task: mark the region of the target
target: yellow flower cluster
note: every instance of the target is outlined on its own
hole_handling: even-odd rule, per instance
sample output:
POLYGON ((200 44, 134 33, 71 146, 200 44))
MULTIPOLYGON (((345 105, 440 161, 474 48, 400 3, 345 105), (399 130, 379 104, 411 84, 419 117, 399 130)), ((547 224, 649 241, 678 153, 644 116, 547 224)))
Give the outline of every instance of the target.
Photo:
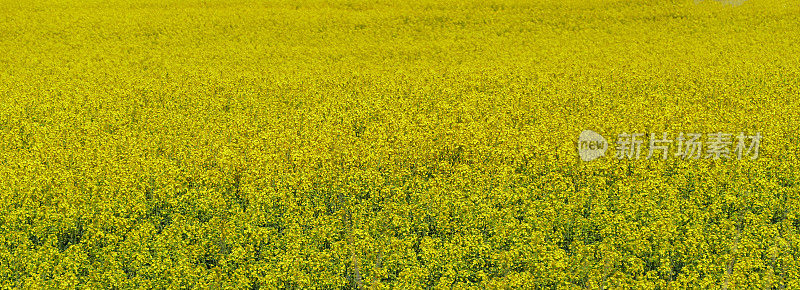
POLYGON ((206 289, 385 289, 545 288, 549 289, 800 288, 800 136, 796 127, 800 124, 800 6, 793 1, 751 0, 732 6, 719 1, 513 0, 296 0, 112 0, 108 1, 52 0, 48 1, 0 1, 0 286, 5 289, 206 289), (587 128, 609 137, 621 132, 761 132, 759 159, 602 159, 581 163, 576 148, 577 136, 587 128))

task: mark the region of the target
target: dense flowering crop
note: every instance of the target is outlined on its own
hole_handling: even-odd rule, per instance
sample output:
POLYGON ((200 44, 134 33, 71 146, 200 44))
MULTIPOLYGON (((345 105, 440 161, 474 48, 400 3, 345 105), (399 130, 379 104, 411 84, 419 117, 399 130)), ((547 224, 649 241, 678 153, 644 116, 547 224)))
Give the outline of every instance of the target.
POLYGON ((794 1, 751 0, 735 6, 713 1, 672 0, 466 1, 303 0, 299 1, 201 0, 90 0, 0 1, 0 282, 3 288, 49 289, 110 288, 338 289, 343 288, 587 288, 591 289, 736 288, 800 289, 800 162, 798 158, 800 112, 800 6, 794 1), (581 163, 576 151, 577 136, 587 128, 608 136, 621 132, 759 132, 763 136, 759 159, 603 159, 581 163))

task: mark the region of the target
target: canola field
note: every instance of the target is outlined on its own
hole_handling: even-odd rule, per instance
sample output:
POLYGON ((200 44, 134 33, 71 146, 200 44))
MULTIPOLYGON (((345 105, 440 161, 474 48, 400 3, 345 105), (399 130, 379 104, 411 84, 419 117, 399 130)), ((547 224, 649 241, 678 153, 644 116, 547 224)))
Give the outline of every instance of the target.
POLYGON ((796 1, 597 0, 527 1, 497 0, 309 0, 287 1, 215 0, 65 0, 19 1, 0 0, 0 285, 5 289, 503 289, 799 289, 800 281, 800 4, 796 1), (732 133, 731 156, 739 133, 762 136, 757 158, 691 158, 676 156, 676 140, 667 159, 647 158, 648 135, 643 136, 641 159, 618 154, 616 137, 635 132, 665 134, 675 141, 680 133, 732 133), (576 141, 583 130, 591 130, 609 139, 606 156, 590 162, 580 161, 576 141))

